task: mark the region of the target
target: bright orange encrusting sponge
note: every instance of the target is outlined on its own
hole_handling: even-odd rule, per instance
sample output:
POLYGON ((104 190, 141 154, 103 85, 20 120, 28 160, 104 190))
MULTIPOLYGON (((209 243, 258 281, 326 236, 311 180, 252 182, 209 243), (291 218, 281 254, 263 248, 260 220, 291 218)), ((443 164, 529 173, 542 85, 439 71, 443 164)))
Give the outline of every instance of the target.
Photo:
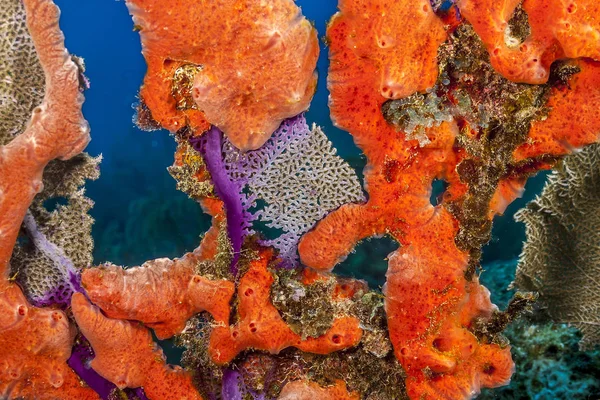
POLYGON ((209 311, 218 323, 227 323, 229 316, 229 303, 234 292, 234 284, 226 280, 210 280, 195 273, 194 269, 199 257, 198 251, 186 254, 180 259, 172 260, 165 258, 149 261, 138 267, 124 269, 120 266, 110 265, 87 269, 82 273, 82 283, 92 302, 103 310, 109 318, 140 321, 154 330, 159 339, 165 339, 181 332, 189 318, 202 311, 209 311))
POLYGON ((17 284, 4 281, 0 284, 0 398, 4 399, 71 400, 69 399, 95 400, 100 398, 95 392, 81 383, 78 376, 67 365, 76 331, 70 324, 66 314, 60 310, 33 307, 28 302, 17 284))
MULTIPOLYGON (((391 256, 385 289, 388 326, 395 353, 408 375, 406 383, 409 395, 414 399, 467 398, 478 392, 481 387, 493 387, 506 384, 512 372, 512 362, 509 349, 479 341, 468 328, 475 318, 488 318, 496 308, 489 302, 489 294, 473 276, 468 281, 465 273, 469 260, 468 254, 457 247, 455 239, 459 229, 459 223, 444 205, 433 206, 430 201, 432 180, 443 179, 450 184, 446 201, 459 199, 467 190, 455 171, 465 154, 453 148, 459 131, 456 121, 444 122, 425 131, 430 143, 422 146, 416 141, 408 140, 384 120, 381 108, 386 99, 381 89, 381 60, 369 56, 370 49, 377 36, 377 31, 360 31, 365 24, 362 18, 370 19, 369 26, 379 26, 382 12, 363 13, 359 19, 353 7, 347 14, 350 1, 343 1, 340 10, 328 27, 331 63, 329 79, 332 115, 337 125, 349 131, 368 159, 365 180, 370 200, 364 205, 345 205, 329 215, 301 240, 299 250, 302 262, 315 269, 328 270, 347 255, 358 241, 370 236, 389 234, 401 243, 401 248, 391 256), (356 39, 358 31, 364 34, 356 39)), ((431 30, 415 31, 416 38, 411 39, 411 31, 405 31, 404 40, 424 44, 419 50, 428 57, 418 61, 427 65, 437 65, 437 48, 444 36, 436 32, 437 20, 431 30)), ((424 90, 435 81, 437 70, 434 76, 420 75, 412 79, 422 79, 411 91, 424 90)), ((417 7, 416 2, 408 2, 404 7, 417 7)), ((429 9, 431 21, 437 18, 429 9)), ((415 73, 409 67, 406 73, 415 73)), ((412 94, 408 89, 403 95, 412 94)))
MULTIPOLYGON (((316 87, 315 67, 319 51, 316 31, 303 16, 293 0, 277 0, 265 2, 230 0, 214 0, 206 3, 193 0, 182 0, 175 3, 167 0, 128 0, 127 4, 141 35, 148 70, 140 95, 151 111, 152 117, 168 130, 175 131, 189 124, 194 128, 207 129, 206 121, 202 121, 202 112, 208 122, 220 128, 235 146, 243 150, 255 149, 261 146, 277 128, 283 119, 294 116, 307 109, 316 87), (178 104, 174 96, 173 78, 177 70, 190 64, 194 66, 185 80, 193 82, 192 96, 195 104, 178 104)), ((184 97, 190 93, 179 93, 184 97)))
POLYGON ((82 333, 89 341, 95 353, 95 358, 91 361, 90 366, 103 377, 116 385, 121 389, 143 387, 148 399, 157 400, 181 399, 190 400, 198 400, 202 399, 193 385, 190 376, 179 367, 173 367, 166 364, 162 350, 156 346, 149 331, 142 324, 123 320, 110 319, 103 315, 99 308, 89 303, 83 294, 77 293, 72 296, 72 312, 82 333))
POLYGON ((561 156, 570 153, 583 146, 597 141, 600 134, 600 122, 598 116, 598 110, 600 110, 600 63, 589 60, 582 59, 573 64, 582 70, 573 76, 568 83, 568 87, 559 87, 553 89, 548 102, 550 109, 548 117, 541 121, 536 121, 532 123, 527 142, 516 149, 513 154, 516 161, 535 158, 544 155, 561 156))
POLYGON ((261 249, 259 258, 251 262, 248 272, 241 278, 238 288, 239 304, 238 308, 239 322, 233 326, 216 326, 211 333, 209 347, 209 354, 214 362, 218 364, 226 364, 242 351, 248 349, 266 350, 275 355, 287 347, 292 346, 307 352, 319 354, 325 354, 357 345, 362 337, 362 330, 359 326, 359 319, 352 317, 340 317, 335 319, 330 329, 320 337, 303 339, 297 334, 293 332, 270 301, 270 288, 274 280, 267 267, 273 256, 273 250, 261 249))
POLYGON ((511 81, 535 84, 545 83, 549 78, 551 64, 558 59, 586 57, 593 58, 600 61, 600 21, 597 17, 600 13, 600 2, 593 0, 457 0, 457 4, 463 17, 470 22, 483 41, 490 55, 491 63, 498 72, 511 81), (511 37, 509 23, 517 7, 522 1, 522 8, 527 15, 530 34, 522 41, 517 38, 511 37))
MULTIPOLYGON (((344 39, 346 46, 344 51, 354 52, 357 57, 364 57, 370 60, 376 68, 374 72, 382 96, 389 99, 398 99, 419 91, 423 91, 433 85, 437 79, 438 69, 436 61, 437 48, 447 37, 442 23, 433 12, 429 0, 340 0, 339 5, 349 26, 350 31, 344 39)), ((335 15, 332 24, 336 24, 335 15)))

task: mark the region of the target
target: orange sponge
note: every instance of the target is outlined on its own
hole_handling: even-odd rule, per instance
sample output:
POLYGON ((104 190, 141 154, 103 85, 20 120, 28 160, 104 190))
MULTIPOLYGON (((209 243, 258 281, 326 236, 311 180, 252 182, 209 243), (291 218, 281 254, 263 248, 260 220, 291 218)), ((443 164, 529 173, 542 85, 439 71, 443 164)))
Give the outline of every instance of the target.
POLYGON ((188 253, 180 259, 172 260, 165 258, 148 261, 141 266, 127 269, 113 265, 87 269, 82 273, 82 283, 91 300, 105 312, 110 318, 136 320, 142 322, 154 330, 160 339, 168 338, 182 331, 187 320, 194 315, 205 310, 211 313, 217 322, 225 323, 229 316, 229 303, 234 291, 233 283, 226 280, 213 281, 196 274, 194 269, 199 257, 194 253, 188 253))
POLYGON ((294 116, 307 109, 316 87, 315 67, 319 51, 316 31, 303 16, 293 0, 275 0, 264 3, 252 1, 220 0, 201 2, 194 0, 182 0, 175 3, 168 0, 128 0, 127 4, 140 31, 148 69, 140 95, 151 111, 152 117, 168 130, 175 131, 189 124, 195 129, 205 130, 208 126, 206 121, 220 128, 235 146, 243 150, 257 149, 266 141, 284 119, 294 116), (186 84, 178 88, 173 79, 176 73, 184 74, 186 84), (183 105, 178 103, 173 93, 179 91, 179 97, 194 97, 183 105))
POLYGON ((90 366, 103 377, 116 385, 121 389, 143 387, 146 394, 151 400, 183 399, 190 400, 198 400, 202 399, 194 387, 190 376, 179 367, 173 367, 166 364, 162 351, 153 341, 149 330, 138 323, 107 318, 80 293, 75 293, 72 298, 72 310, 77 323, 83 335, 88 339, 95 353, 95 358, 91 361, 90 366))
POLYGON ((272 260, 273 250, 262 249, 258 259, 251 262, 249 271, 241 278, 238 289, 239 307, 238 305, 239 321, 235 326, 218 326, 214 328, 211 334, 209 346, 209 353, 213 361, 218 364, 224 364, 230 361, 243 350, 251 348, 268 351, 273 354, 277 354, 286 347, 292 346, 310 353, 325 354, 357 345, 362 337, 362 331, 359 326, 359 319, 352 317, 340 317, 335 320, 331 328, 323 335, 317 338, 308 338, 304 340, 297 334, 293 332, 283 320, 278 311, 270 302, 270 288, 273 282, 273 278, 267 268, 268 263, 272 260))

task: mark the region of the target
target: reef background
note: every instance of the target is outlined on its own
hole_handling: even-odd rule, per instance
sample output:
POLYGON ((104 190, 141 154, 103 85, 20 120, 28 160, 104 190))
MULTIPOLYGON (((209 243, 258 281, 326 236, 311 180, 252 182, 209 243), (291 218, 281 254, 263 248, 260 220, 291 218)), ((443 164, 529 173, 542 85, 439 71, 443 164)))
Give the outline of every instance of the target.
MULTIPOLYGON (((92 86, 87 92, 83 111, 92 128, 92 141, 86 150, 92 155, 103 154, 100 179, 86 185, 87 195, 96 202, 91 214, 96 221, 93 230, 95 264, 108 260, 121 265, 138 265, 146 260, 162 257, 176 257, 194 249, 199 235, 210 227, 210 218, 202 213, 197 204, 175 188, 176 182, 165 169, 172 164, 175 142, 166 131, 141 132, 132 121, 138 91, 146 70, 139 38, 123 1, 89 0, 75 4, 72 0, 55 0, 62 11, 61 26, 65 34, 67 49, 86 60, 86 75, 90 78, 92 86)), ((510 386, 483 394, 479 398, 533 399, 600 399, 600 358, 600 351, 590 352, 577 351, 577 330, 545 321, 543 310, 538 311, 527 320, 514 324, 507 333, 513 345, 517 371, 510 386)), ((513 214, 541 191, 546 174, 540 174, 528 182, 524 196, 511 204, 504 216, 496 218, 491 242, 484 248, 482 281, 492 292, 492 300, 502 308, 510 297, 506 289, 514 277, 515 261, 520 252, 525 235, 524 225, 514 221, 513 214)), ((321 53, 318 64, 319 80, 317 92, 306 119, 321 126, 339 152, 356 170, 361 178, 365 159, 354 145, 351 136, 332 126, 327 105, 326 73, 328 63, 326 47, 321 40, 321 53)), ((365 241, 335 270, 341 274, 365 279, 373 289, 383 285, 386 266, 385 257, 398 246, 383 238, 365 241)), ((324 36, 326 21, 336 12, 337 0, 297 0, 307 18, 315 23, 320 36, 324 36)), ((177 362, 180 352, 167 343, 163 344, 171 362, 177 362)))

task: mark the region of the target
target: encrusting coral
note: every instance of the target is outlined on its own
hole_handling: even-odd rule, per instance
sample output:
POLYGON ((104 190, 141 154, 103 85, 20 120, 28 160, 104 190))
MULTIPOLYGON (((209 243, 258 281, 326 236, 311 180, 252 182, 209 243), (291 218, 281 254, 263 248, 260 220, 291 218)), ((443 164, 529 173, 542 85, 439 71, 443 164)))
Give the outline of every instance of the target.
POLYGON ((128 0, 127 4, 140 33, 148 69, 140 94, 141 99, 149 109, 153 118, 172 133, 188 125, 193 129, 203 131, 208 128, 207 121, 221 129, 235 146, 243 150, 257 149, 267 140, 285 118, 294 116, 307 109, 316 86, 315 66, 319 51, 316 31, 303 16, 293 0, 279 0, 268 2, 222 0, 204 3, 191 0, 179 1, 175 7, 171 2, 159 0, 128 0))
POLYGON ((567 157, 556 171, 551 174, 541 195, 516 214, 515 219, 526 223, 527 238, 517 268, 515 284, 519 289, 534 290, 540 293, 540 300, 547 306, 549 314, 558 322, 568 323, 578 328, 584 336, 579 343, 582 349, 591 349, 600 342, 600 312, 598 299, 600 283, 597 278, 600 267, 598 263, 598 247, 600 231, 598 217, 598 199, 600 195, 600 146, 595 144, 567 157), (569 295, 577 292, 576 296, 569 295))

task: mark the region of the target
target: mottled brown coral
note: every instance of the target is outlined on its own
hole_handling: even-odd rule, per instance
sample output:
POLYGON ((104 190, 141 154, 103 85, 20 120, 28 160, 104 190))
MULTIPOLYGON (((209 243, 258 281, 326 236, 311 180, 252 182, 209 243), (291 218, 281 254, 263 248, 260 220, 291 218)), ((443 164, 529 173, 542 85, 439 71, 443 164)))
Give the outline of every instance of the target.
POLYGON ((42 192, 36 195, 30 208, 32 223, 25 225, 20 236, 25 240, 19 240, 15 246, 10 262, 11 266, 11 274, 16 276, 27 297, 31 300, 38 300, 65 283, 65 267, 59 264, 45 248, 40 249, 31 238, 38 234, 44 235, 48 242, 56 245, 77 271, 89 267, 92 262, 93 241, 91 233, 93 220, 88 213, 94 203, 86 197, 82 187, 86 179, 96 179, 99 175, 99 165, 101 157, 92 158, 86 153, 82 153, 67 161, 55 160, 51 161, 44 171, 42 192), (67 198, 67 204, 58 204, 54 210, 48 211, 44 205, 49 200, 53 201, 59 198, 67 198), (36 226, 35 232, 30 232, 27 227, 36 226))
POLYGON ((179 1, 175 6, 171 1, 157 0, 129 0, 127 3, 136 25, 140 29, 144 55, 149 66, 140 95, 152 113, 152 117, 170 131, 176 131, 187 125, 200 130, 208 129, 207 121, 221 129, 235 146, 243 150, 255 149, 261 146, 284 119, 294 116, 307 109, 316 85, 315 67, 319 50, 316 32, 292 0, 279 0, 266 3, 251 1, 217 0, 205 3, 192 0, 179 1), (191 94, 195 103, 186 100, 192 80, 194 85, 191 94))

